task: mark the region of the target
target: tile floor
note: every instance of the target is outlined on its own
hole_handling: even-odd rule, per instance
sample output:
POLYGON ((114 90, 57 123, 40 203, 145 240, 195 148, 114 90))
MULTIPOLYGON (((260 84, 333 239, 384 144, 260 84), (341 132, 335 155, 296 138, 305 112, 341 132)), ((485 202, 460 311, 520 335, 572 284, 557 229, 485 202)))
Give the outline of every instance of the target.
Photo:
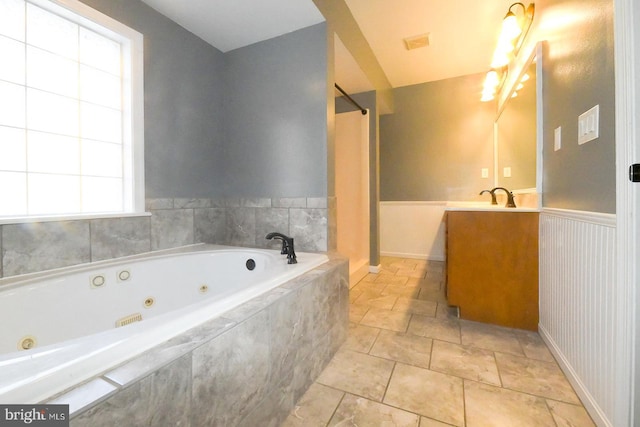
POLYGON ((450 426, 483 427, 487 426, 530 427, 536 426, 585 427, 594 425, 575 393, 537 333, 494 326, 458 319, 447 306, 443 286, 444 264, 439 262, 383 257, 381 273, 369 275, 351 289, 350 326, 349 338, 317 380, 300 400, 282 427, 303 426, 391 426, 437 427, 450 426))

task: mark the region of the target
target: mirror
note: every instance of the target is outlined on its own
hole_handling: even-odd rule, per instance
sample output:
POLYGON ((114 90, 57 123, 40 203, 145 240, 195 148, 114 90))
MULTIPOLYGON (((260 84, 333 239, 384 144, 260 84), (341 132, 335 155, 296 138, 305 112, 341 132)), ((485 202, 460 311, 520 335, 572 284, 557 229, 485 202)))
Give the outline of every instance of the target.
POLYGON ((541 193, 541 145, 541 114, 542 76, 541 63, 542 53, 541 43, 538 43, 520 69, 516 79, 512 79, 513 85, 502 89, 506 95, 502 104, 498 110, 498 115, 494 125, 495 143, 495 168, 496 186, 501 186, 518 193, 541 193))

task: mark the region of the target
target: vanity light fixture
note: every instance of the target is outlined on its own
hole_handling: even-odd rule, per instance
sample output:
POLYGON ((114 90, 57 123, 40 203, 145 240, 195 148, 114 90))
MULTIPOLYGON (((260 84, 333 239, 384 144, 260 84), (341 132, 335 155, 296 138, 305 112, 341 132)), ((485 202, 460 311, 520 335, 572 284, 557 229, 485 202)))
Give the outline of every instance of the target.
POLYGON ((532 23, 535 11, 535 5, 532 3, 525 7, 523 3, 518 2, 512 4, 509 8, 502 22, 502 27, 498 42, 493 54, 491 65, 492 70, 487 73, 483 89, 481 101, 490 101, 494 99, 495 95, 504 79, 508 69, 508 65, 512 58, 516 56, 532 23))
POLYGON ((498 71, 491 69, 487 74, 485 78, 482 95, 481 101, 485 102, 493 100, 496 93, 497 89, 501 82, 501 77, 498 71))

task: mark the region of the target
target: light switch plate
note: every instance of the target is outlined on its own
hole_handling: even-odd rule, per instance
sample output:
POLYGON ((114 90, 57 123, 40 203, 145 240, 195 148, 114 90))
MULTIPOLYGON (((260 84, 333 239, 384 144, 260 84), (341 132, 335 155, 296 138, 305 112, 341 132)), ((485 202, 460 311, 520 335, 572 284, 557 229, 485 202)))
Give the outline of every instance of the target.
POLYGON ((578 125, 578 144, 583 144, 599 137, 599 105, 597 105, 579 116, 578 125))
POLYGON ((503 175, 506 179, 507 178, 511 177, 511 167, 504 167, 503 171, 503 175))
POLYGON ((487 168, 482 168, 481 171, 481 177, 484 178, 488 178, 489 176, 489 169, 487 168))
POLYGON ((562 146, 561 139, 561 133, 562 135, 561 125, 554 130, 554 151, 557 151, 561 149, 561 144, 562 146))

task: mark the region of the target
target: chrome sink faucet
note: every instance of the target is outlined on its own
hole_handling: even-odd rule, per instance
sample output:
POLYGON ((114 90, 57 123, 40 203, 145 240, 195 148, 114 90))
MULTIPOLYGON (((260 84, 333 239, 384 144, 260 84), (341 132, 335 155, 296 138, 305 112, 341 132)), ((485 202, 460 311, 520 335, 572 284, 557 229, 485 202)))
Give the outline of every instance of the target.
POLYGON ((265 238, 269 240, 273 239, 277 239, 282 241, 282 245, 281 254, 287 254, 287 264, 293 264, 297 263, 296 255, 294 249, 294 239, 283 234, 278 232, 272 232, 267 234, 265 238))
POLYGON ((485 193, 489 193, 491 196, 491 204, 493 205, 497 205, 497 202, 495 192, 494 194, 493 190, 489 190, 485 189, 480 192, 479 195, 481 195, 485 193))
POLYGON ((493 195, 495 195, 495 191, 498 190, 503 190, 507 195, 507 201, 505 205, 505 207, 510 208, 516 208, 516 206, 513 193, 503 187, 495 187, 489 192, 493 195))

